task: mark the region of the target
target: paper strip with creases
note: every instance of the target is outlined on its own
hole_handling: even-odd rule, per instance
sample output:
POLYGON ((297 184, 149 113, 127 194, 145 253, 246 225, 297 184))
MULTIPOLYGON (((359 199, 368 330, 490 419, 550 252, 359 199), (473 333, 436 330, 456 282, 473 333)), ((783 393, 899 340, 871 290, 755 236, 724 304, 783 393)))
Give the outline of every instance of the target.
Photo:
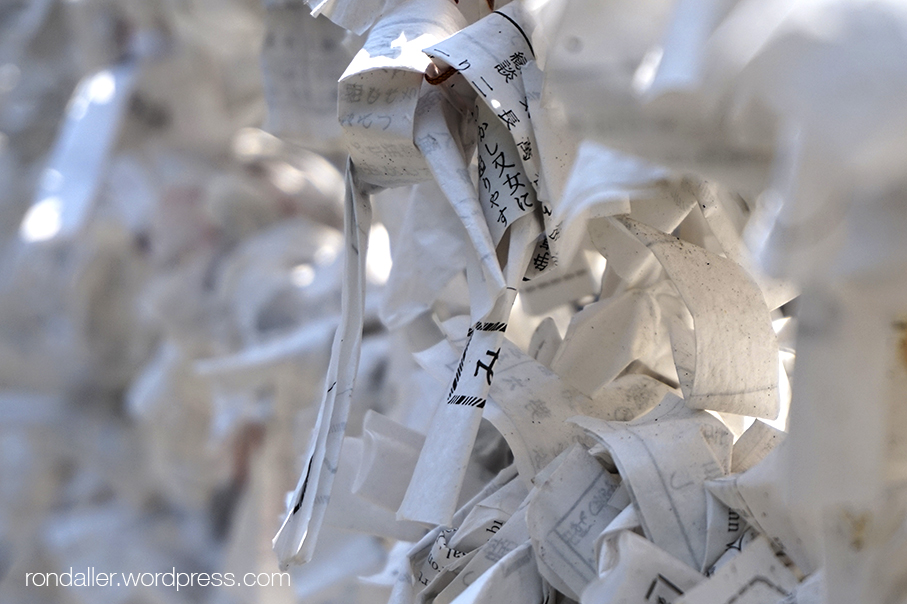
POLYGON ((456 508, 457 498, 465 474, 468 461, 486 402, 500 353, 507 322, 515 295, 515 290, 505 289, 494 309, 471 327, 465 348, 443 401, 436 411, 405 497, 398 511, 398 518, 438 524, 448 524, 456 508))
POLYGON ((343 289, 341 303, 341 323, 335 335, 328 372, 325 381, 325 390, 301 476, 289 504, 286 517, 273 542, 281 567, 287 567, 291 562, 302 563, 311 560, 326 507, 329 501, 332 482, 338 466, 340 450, 358 365, 362 334, 365 291, 365 261, 372 215, 370 197, 358 180, 355 167, 349 161, 346 174, 347 186, 344 217, 345 237, 345 249, 343 289))
POLYGON ((712 410, 771 419, 777 417, 779 411, 778 386, 778 350, 769 312, 760 289, 738 264, 628 218, 617 219, 653 252, 675 284, 692 315, 695 328, 695 371, 687 403, 691 408, 712 410))
POLYGON ((453 516, 449 524, 436 526, 412 548, 408 556, 410 558, 416 585, 420 585, 424 588, 429 586, 431 582, 439 576, 441 568, 435 569, 430 566, 424 566, 429 554, 437 541, 440 535, 450 532, 461 524, 477 504, 490 496, 513 480, 517 473, 516 468, 511 465, 501 471, 474 496, 459 508, 453 516))
POLYGON ((620 154, 594 141, 585 140, 581 143, 563 190, 563 196, 557 203, 553 219, 560 227, 563 235, 562 254, 569 258, 582 241, 579 231, 589 219, 631 213, 631 197, 651 195, 651 186, 668 175, 664 170, 628 156, 620 154))
POLYGON ((661 308, 654 296, 648 291, 634 289, 619 295, 589 304, 574 316, 569 326, 562 346, 552 361, 552 368, 569 384, 590 396, 618 376, 633 361, 649 354, 661 340, 667 342, 662 326, 661 308))
POLYGON ((604 569, 600 577, 591 582, 582 595, 582 602, 607 602, 611 604, 646 604, 654 602, 672 604, 683 594, 703 580, 702 575, 631 530, 620 531, 615 548, 616 560, 611 567, 604 569))
POLYGON ((497 604, 503 602, 523 602, 535 604, 542 604, 544 597, 543 582, 538 572, 534 550, 528 542, 521 545, 506 555, 490 569, 481 575, 462 593, 451 604, 497 604))
POLYGON ((494 117, 511 135, 520 151, 519 159, 534 186, 539 173, 537 156, 534 152, 536 145, 528 111, 528 105, 521 75, 522 67, 534 58, 525 17, 518 3, 510 3, 475 23, 457 32, 444 41, 426 46, 424 52, 440 65, 454 69, 460 73, 492 112, 494 117))
POLYGON ((735 443, 733 447, 731 472, 735 474, 746 471, 761 461, 777 446, 786 438, 785 433, 770 426, 763 422, 756 420, 740 437, 735 443))
MULTIPOLYGON (((740 230, 734 224, 727 210, 721 200, 721 196, 729 196, 729 192, 721 191, 715 183, 705 182, 687 182, 686 185, 691 188, 698 202, 697 204, 712 232, 729 258, 744 267, 762 290, 769 310, 773 310, 792 300, 798 293, 791 282, 770 278, 756 268, 751 256, 745 245, 740 230)), ((745 205, 740 200, 739 205, 745 205)))
POLYGON ((353 488, 356 472, 363 459, 364 445, 362 439, 350 437, 344 438, 337 470, 331 492, 331 504, 324 515, 324 524, 350 532, 369 534, 406 541, 418 541, 426 532, 425 527, 415 523, 396 520, 394 511, 378 506, 354 493, 353 488))
MULTIPOLYGON (((540 167, 538 148, 529 111, 529 102, 522 76, 522 69, 537 70, 533 62, 534 52, 530 41, 532 21, 524 12, 520 3, 509 3, 441 42, 424 50, 445 73, 456 71, 470 85, 477 95, 476 101, 488 108, 477 119, 480 130, 494 122, 505 127, 514 144, 527 181, 524 189, 516 186, 512 174, 507 189, 514 192, 510 196, 518 208, 526 205, 523 196, 530 188, 538 195, 540 167), (486 114, 492 122, 482 118, 486 114)), ((535 253, 544 256, 547 251, 551 267, 557 264, 559 231, 550 219, 552 212, 550 200, 539 198, 538 202, 546 236, 539 243, 535 253)), ((535 269, 531 266, 527 277, 534 277, 535 269)))
POLYGON ((470 584, 500 561, 508 554, 523 544, 529 544, 529 534, 526 522, 526 510, 525 506, 517 510, 489 539, 477 552, 476 554, 447 587, 438 594, 435 599, 435 604, 448 604, 468 588, 470 584))
POLYGON ((786 505, 782 480, 787 444, 783 442, 766 456, 762 461, 744 472, 710 481, 706 487, 729 507, 739 512, 747 522, 780 546, 801 571, 809 573, 818 568, 821 562, 819 545, 820 531, 818 519, 802 513, 786 505))
POLYGON ((364 447, 361 463, 352 486, 352 492, 386 509, 395 512, 402 501, 406 488, 424 442, 424 436, 369 409, 364 417, 362 438, 364 447))
POLYGON ((732 604, 744 602, 748 604, 774 604, 791 593, 797 586, 796 578, 775 555, 765 537, 760 537, 751 543, 736 557, 725 565, 719 568, 715 574, 686 593, 678 600, 676 604, 732 604))
POLYGON ((436 182, 432 180, 414 186, 408 200, 398 236, 391 244, 393 268, 383 290, 380 314, 382 321, 390 331, 407 324, 429 308, 452 278, 465 268, 468 253, 469 237, 453 208, 436 182))
POLYGON ((619 486, 618 479, 606 471, 599 462, 580 446, 575 446, 549 478, 540 484, 527 509, 527 521, 533 546, 539 557, 539 568, 542 574, 554 587, 577 600, 588 583, 597 577, 597 565, 594 548, 595 539, 622 510, 610 506, 609 502, 619 486))
MULTIPOLYGON (((415 142, 425 159, 434 178, 462 223, 473 246, 469 253, 481 269, 481 280, 484 286, 481 292, 473 287, 470 292, 471 313, 480 316, 491 310, 499 294, 505 287, 504 275, 497 260, 495 247, 478 198, 478 192, 467 168, 468 162, 464 154, 464 142, 451 122, 459 118, 458 112, 444 96, 441 91, 425 82, 423 95, 420 101, 415 126, 415 142)), ((478 281, 473 267, 472 281, 478 281)))
POLYGON ((546 317, 537 327, 531 338, 528 350, 528 355, 543 365, 549 367, 552 360, 557 351, 561 346, 563 339, 554 320, 550 317, 546 317))
MULTIPOLYGON (((608 422, 580 416, 571 420, 587 430, 608 448, 639 512, 645 533, 655 544, 693 568, 702 568, 706 557, 706 545, 708 532, 705 481, 725 475, 730 461, 731 433, 716 419, 703 411, 684 417, 663 416, 657 421, 653 416, 661 411, 657 408, 649 414, 629 423, 608 422)), ((680 400, 669 394, 666 399, 680 400)))

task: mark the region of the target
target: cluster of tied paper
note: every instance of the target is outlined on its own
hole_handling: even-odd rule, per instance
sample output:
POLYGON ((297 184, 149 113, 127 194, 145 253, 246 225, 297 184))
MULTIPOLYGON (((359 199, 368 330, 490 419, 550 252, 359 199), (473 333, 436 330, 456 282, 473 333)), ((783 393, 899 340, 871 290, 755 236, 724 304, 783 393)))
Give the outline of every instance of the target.
POLYGON ((456 603, 905 604, 907 598, 907 228, 907 6, 898 1, 814 0, 282 0, 31 0, 0 9, 0 178, 5 183, 0 230, 0 602, 373 604, 456 603), (25 573, 78 571, 272 573, 276 554, 293 583, 224 588, 25 586, 25 573))
POLYGON ((593 0, 488 2, 328 0, 312 8, 366 39, 338 83, 338 115, 347 151, 342 312, 316 424, 274 548, 284 565, 311 559, 326 513, 346 528, 399 539, 384 575, 394 577, 390 602, 483 603, 884 603, 907 602, 907 529, 903 488, 907 473, 907 342, 899 313, 906 309, 904 168, 907 13, 900 3, 652 0, 628 3, 593 0), (356 380, 365 312, 365 261, 374 204, 390 234, 393 264, 378 314, 394 340, 398 405, 365 415, 359 435, 347 424, 352 394, 366 385, 356 380))

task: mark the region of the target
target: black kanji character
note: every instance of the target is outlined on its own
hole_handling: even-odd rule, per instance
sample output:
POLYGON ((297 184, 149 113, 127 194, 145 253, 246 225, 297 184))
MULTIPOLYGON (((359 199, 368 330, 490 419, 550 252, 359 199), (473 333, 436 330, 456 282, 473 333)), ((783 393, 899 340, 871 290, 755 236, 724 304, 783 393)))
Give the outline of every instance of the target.
POLYGON ((515 124, 520 122, 519 118, 516 115, 512 110, 508 110, 498 115, 498 116, 507 126, 509 132, 515 124))
POLYGON ((513 67, 513 66, 509 60, 505 60, 495 66, 496 71, 505 78, 505 83, 506 83, 516 78, 517 74, 517 68, 513 67))
POLYGON ((532 156, 532 151, 531 144, 530 140, 520 141, 521 142, 516 143, 518 148, 522 151, 522 160, 526 161, 530 160, 532 156))
POLYGON ((539 271, 544 271, 549 266, 550 260, 550 254, 547 250, 545 252, 537 254, 532 260, 534 268, 539 271))
POLYGON ((508 173, 505 180, 505 184, 510 188, 510 195, 515 196, 519 188, 522 187, 525 189, 525 184, 520 181, 520 172, 514 172, 512 173, 508 173))
POLYGON ((474 377, 477 377, 479 369, 485 370, 488 385, 491 385, 493 376, 493 367, 497 360, 500 352, 500 348, 495 351, 487 350, 486 354, 492 358, 491 362, 487 365, 477 360, 474 377))
POLYGON ((525 56, 522 52, 516 52, 510 56, 510 60, 512 61, 514 66, 518 69, 527 64, 528 62, 525 56))
MULTIPOLYGON (((503 151, 500 151, 495 157, 493 161, 493 166, 499 169, 499 178, 503 178, 503 174, 507 169, 515 167, 515 164, 507 164, 503 151)), ((497 151, 497 145, 496 148, 497 151)))

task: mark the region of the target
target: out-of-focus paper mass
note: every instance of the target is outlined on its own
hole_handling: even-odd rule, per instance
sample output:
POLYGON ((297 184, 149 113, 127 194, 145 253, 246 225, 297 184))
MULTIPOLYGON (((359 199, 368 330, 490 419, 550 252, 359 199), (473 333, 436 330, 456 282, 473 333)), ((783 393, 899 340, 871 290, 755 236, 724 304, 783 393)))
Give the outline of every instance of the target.
POLYGON ((80 603, 547 604, 907 604, 907 53, 907 6, 894 0, 638 0, 280 0, 189 3, 31 0, 0 12, 0 168, 9 200, 0 217, 0 601, 80 603), (288 584, 178 590, 24 587, 24 573, 92 566, 112 571, 287 573, 288 584))

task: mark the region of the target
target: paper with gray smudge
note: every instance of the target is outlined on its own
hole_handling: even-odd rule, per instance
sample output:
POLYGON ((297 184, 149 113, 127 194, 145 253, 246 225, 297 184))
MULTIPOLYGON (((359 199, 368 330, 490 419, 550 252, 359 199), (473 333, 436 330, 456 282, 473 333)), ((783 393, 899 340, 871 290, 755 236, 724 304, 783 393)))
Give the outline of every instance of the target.
POLYGON ((695 344, 695 368, 690 391, 684 394, 690 408, 705 409, 771 419, 777 417, 780 407, 778 395, 778 350, 769 312, 760 289, 739 265, 697 246, 661 232, 628 218, 618 218, 622 225, 633 233, 658 259, 677 288, 693 317, 695 344))
POLYGON ((774 553, 765 537, 760 537, 751 543, 735 558, 717 570, 715 574, 686 593, 678 600, 676 604, 731 604, 743 602, 750 604, 775 604, 781 599, 789 595, 797 586, 797 581, 794 575, 774 553))
POLYGON ((762 461, 740 474, 735 474, 710 481, 706 488, 729 507, 737 511, 751 526, 777 543, 803 572, 811 572, 821 565, 819 544, 820 532, 817 519, 804 514, 786 503, 782 480, 784 464, 789 463, 786 457, 789 444, 785 442, 769 453, 762 461))

